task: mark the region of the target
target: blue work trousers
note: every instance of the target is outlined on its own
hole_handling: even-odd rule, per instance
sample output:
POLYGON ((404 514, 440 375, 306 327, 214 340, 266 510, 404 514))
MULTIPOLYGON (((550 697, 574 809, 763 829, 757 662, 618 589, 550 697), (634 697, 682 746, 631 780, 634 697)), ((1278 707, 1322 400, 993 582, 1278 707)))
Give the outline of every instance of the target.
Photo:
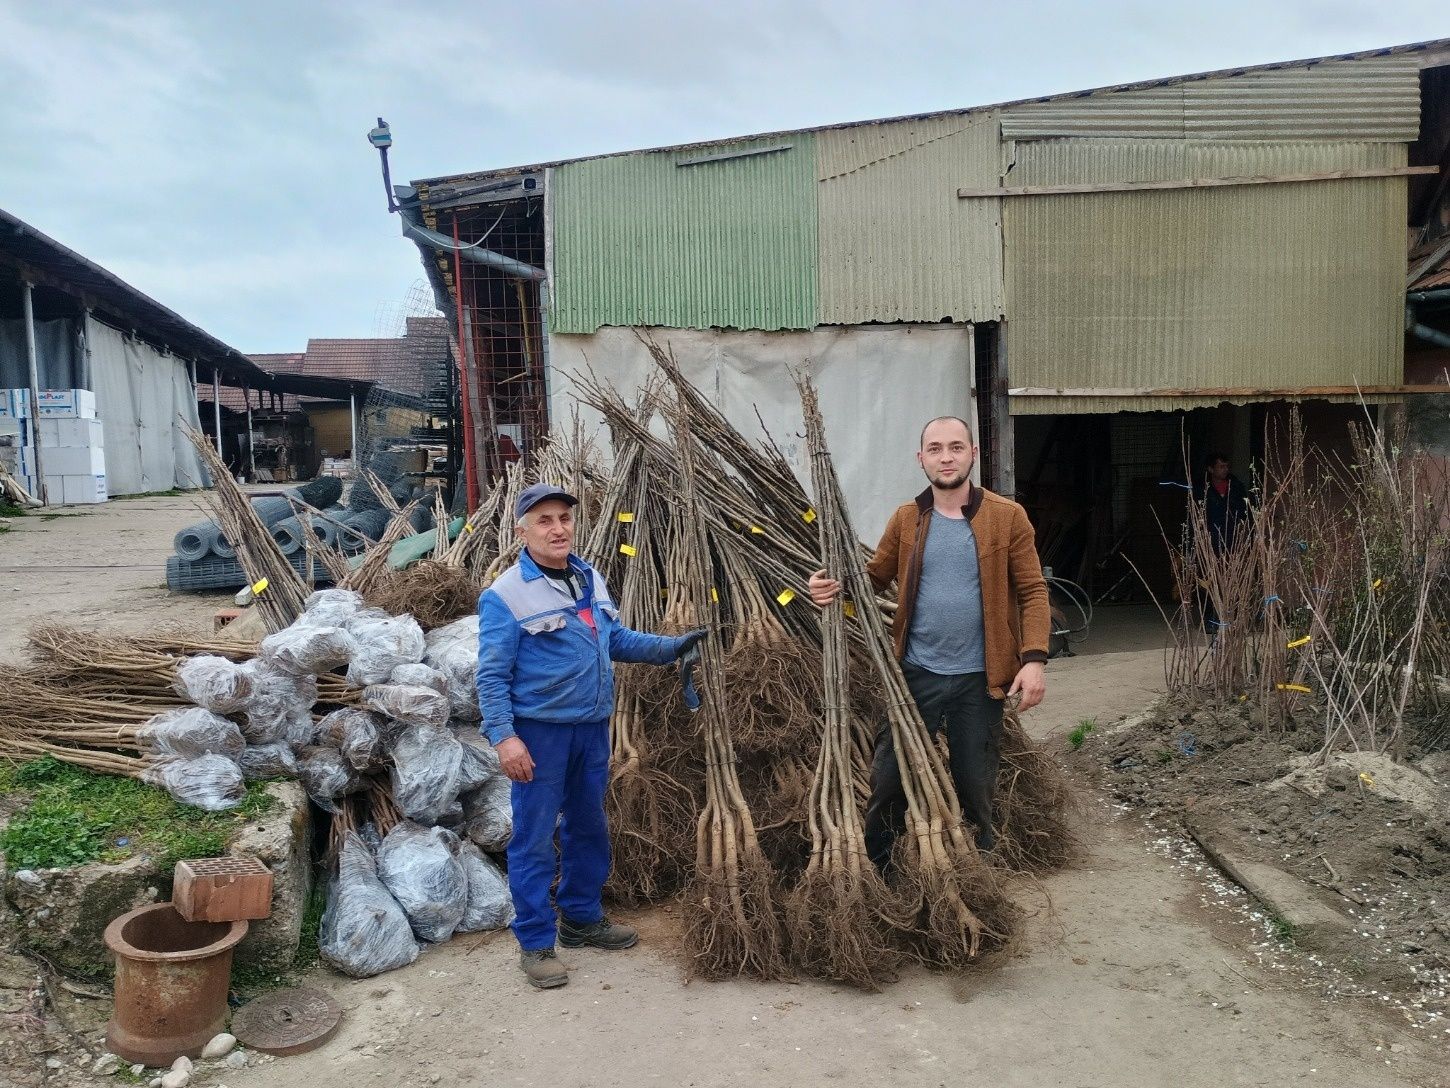
POLYGON ((509 884, 517 916, 511 927, 523 951, 554 948, 558 921, 549 891, 558 875, 557 908, 570 921, 587 925, 603 919, 602 891, 611 867, 611 851, 604 806, 611 757, 608 718, 576 724, 514 720, 515 732, 528 749, 534 763, 532 782, 512 784, 513 833, 507 851, 509 884))

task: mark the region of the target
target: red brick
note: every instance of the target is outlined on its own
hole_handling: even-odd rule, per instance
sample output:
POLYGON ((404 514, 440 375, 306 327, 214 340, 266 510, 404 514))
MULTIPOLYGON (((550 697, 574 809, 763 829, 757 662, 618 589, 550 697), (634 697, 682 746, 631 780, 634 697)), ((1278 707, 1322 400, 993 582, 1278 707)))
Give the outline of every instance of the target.
POLYGON ((215 922, 262 919, 270 916, 274 874, 263 864, 251 856, 226 856, 217 858, 180 861, 175 868, 173 902, 178 912, 187 920, 215 922))

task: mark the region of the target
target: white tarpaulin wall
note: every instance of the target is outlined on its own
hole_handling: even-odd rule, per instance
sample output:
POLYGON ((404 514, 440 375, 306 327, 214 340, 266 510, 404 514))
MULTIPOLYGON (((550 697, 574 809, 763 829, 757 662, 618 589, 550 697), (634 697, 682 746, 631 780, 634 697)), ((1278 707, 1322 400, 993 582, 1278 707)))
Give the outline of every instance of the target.
POLYGON ((197 401, 185 362, 174 356, 161 354, 149 344, 138 341, 88 316, 85 331, 92 385, 96 397, 97 415, 102 419, 108 494, 120 495, 208 486, 209 480, 194 449, 181 430, 184 423, 200 430, 197 401))
MULTIPOLYGON (((806 362, 818 389, 830 447, 858 534, 874 545, 892 511, 927 485, 915 458, 921 426, 933 416, 956 415, 968 420, 977 434, 972 326, 958 324, 939 326, 918 325, 823 327, 801 332, 647 329, 659 344, 671 347, 684 373, 748 439, 762 435, 759 417, 809 491, 810 479, 799 399, 788 368, 806 362)), ((608 436, 598 415, 575 401, 569 375, 589 367, 632 403, 637 389, 657 368, 631 328, 604 328, 591 335, 553 335, 550 340, 550 409, 553 426, 566 429, 572 413, 578 409, 587 431, 607 445, 608 436)))

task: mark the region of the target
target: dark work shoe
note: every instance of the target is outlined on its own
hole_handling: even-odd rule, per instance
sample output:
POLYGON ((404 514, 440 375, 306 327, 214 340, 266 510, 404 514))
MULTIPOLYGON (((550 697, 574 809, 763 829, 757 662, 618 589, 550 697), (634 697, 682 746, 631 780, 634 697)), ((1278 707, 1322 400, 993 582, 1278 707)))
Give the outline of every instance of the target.
POLYGON ((590 924, 579 924, 561 916, 558 931, 560 944, 566 947, 589 946, 607 950, 621 950, 634 946, 638 940, 638 933, 630 927, 610 923, 606 918, 590 924))
POLYGON ((559 961, 553 948, 539 950, 525 950, 521 952, 520 964, 531 985, 536 988, 545 989, 561 987, 568 983, 568 974, 563 964, 559 961))

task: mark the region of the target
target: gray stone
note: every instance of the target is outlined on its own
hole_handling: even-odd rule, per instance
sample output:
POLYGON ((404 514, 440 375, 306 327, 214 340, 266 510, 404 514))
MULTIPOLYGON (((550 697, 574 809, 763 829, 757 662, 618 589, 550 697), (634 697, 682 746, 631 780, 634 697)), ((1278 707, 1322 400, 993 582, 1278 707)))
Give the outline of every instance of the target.
POLYGON ((243 1050, 234 1050, 226 1056, 224 1064, 227 1068, 234 1069, 240 1069, 245 1068, 248 1064, 248 1056, 243 1050))
POLYGON ((288 780, 268 784, 267 791, 278 801, 274 808, 246 826, 228 848, 232 854, 250 854, 268 866, 274 874, 272 913, 268 918, 251 922, 247 936, 238 944, 233 957, 237 964, 266 971, 285 972, 293 964, 300 941, 301 929, 312 886, 310 810, 307 795, 299 783, 288 780))
POLYGON ((47 1069, 53 1071, 59 1071, 62 1067, 62 1063, 59 1059, 51 1057, 47 1059, 45 1063, 47 1069))
POLYGON ((170 1068, 170 1072, 183 1072, 189 1074, 194 1070, 192 1059, 182 1054, 175 1059, 170 1068))
POLYGON ((216 1059, 224 1057, 230 1053, 236 1045, 237 1041, 236 1037, 228 1033, 224 1032, 213 1037, 204 1047, 201 1055, 202 1059, 216 1059))
POLYGON ((115 1073, 121 1067, 121 1059, 113 1053, 102 1053, 91 1066, 91 1073, 102 1076, 108 1076, 115 1073))
POLYGON ((139 1078, 145 1072, 145 1066, 139 1062, 130 1066, 130 1072, 133 1077, 139 1078))
POLYGON ((153 901, 158 874, 151 857, 134 857, 115 864, 94 863, 63 869, 18 870, 7 881, 6 893, 17 914, 20 940, 52 961, 79 974, 94 976, 111 973, 110 958, 103 944, 104 929, 115 917, 153 901))
POLYGON ((160 1079, 160 1088, 185 1088, 190 1082, 192 1075, 190 1071, 173 1069, 164 1074, 160 1079))

